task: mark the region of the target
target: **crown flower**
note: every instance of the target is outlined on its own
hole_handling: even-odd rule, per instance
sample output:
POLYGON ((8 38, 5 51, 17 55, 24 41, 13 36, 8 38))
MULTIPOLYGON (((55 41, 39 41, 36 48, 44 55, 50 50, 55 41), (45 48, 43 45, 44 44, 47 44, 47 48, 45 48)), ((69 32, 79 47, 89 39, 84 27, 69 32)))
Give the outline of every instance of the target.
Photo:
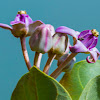
POLYGON ((29 42, 31 50, 34 51, 41 53, 46 53, 47 52, 51 49, 52 45, 52 36, 54 35, 55 31, 53 26, 48 24, 41 24, 43 25, 38 26, 34 32, 31 36, 29 42))
MULTIPOLYGON (((31 64, 29 58, 26 46, 26 38, 27 36, 31 36, 37 26, 41 26, 39 25, 43 24, 43 22, 39 20, 35 21, 33 21, 30 17, 26 12, 27 11, 18 11, 17 15, 16 16, 14 21, 10 21, 12 22, 10 23, 12 26, 11 28, 10 26, 6 24, 0 23, 0 27, 5 29, 10 30, 13 35, 18 38, 19 36, 21 45, 24 58, 25 62, 29 71, 30 67, 31 69, 31 64)), ((40 56, 41 58, 41 55, 40 56)))
POLYGON ((44 23, 43 22, 39 20, 35 21, 32 20, 28 14, 26 14, 26 11, 18 11, 18 15, 17 13, 15 20, 13 22, 12 20, 10 24, 13 26, 11 27, 8 25, 0 23, 0 27, 5 29, 10 30, 15 37, 28 36, 29 36, 33 33, 35 28, 40 25, 44 23))
POLYGON ((69 62, 70 64, 72 60, 78 53, 82 53, 89 54, 91 55, 86 58, 86 59, 88 63, 95 63, 100 55, 100 53, 97 49, 96 47, 98 39, 99 34, 95 29, 82 31, 83 32, 79 32, 64 26, 61 26, 56 29, 56 33, 62 33, 66 35, 71 35, 73 38, 73 42, 74 46, 69 46, 69 48, 72 53, 67 57, 62 56, 65 58, 63 62, 59 64, 57 69, 52 73, 51 74, 50 76, 54 78, 57 78, 60 74, 66 67, 67 64, 68 66, 69 62))
POLYGON ((90 53, 91 56, 89 58, 89 55, 86 59, 88 63, 95 63, 98 58, 100 54, 96 47, 98 39, 99 34, 95 29, 91 30, 87 30, 83 31, 80 33, 73 30, 69 30, 70 31, 68 34, 68 29, 70 28, 64 26, 60 26, 60 27, 56 29, 56 32, 67 34, 71 35, 74 39, 74 46, 70 46, 70 51, 73 53, 90 53))

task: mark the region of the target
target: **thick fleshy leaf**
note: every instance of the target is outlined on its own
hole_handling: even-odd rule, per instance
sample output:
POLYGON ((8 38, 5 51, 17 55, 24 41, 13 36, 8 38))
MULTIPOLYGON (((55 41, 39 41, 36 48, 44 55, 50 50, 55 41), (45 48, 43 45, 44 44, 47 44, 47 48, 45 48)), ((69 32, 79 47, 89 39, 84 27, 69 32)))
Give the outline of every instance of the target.
POLYGON ((100 100, 100 75, 98 76, 97 76, 89 81, 85 88, 84 89, 79 99, 80 100, 100 100))
POLYGON ((86 85, 90 80, 98 75, 100 75, 100 63, 99 59, 96 63, 92 64, 88 63, 85 61, 81 61, 75 64, 73 68, 70 73, 65 73, 65 74, 61 80, 60 82, 66 89, 70 94, 72 98, 72 100, 78 100, 82 92, 86 85))
POLYGON ((47 75, 35 67, 32 67, 29 72, 30 73, 25 74, 19 81, 15 89, 12 94, 11 100, 72 100, 70 96, 66 90, 67 89, 62 88, 64 87, 62 86, 55 80, 51 77, 47 75))

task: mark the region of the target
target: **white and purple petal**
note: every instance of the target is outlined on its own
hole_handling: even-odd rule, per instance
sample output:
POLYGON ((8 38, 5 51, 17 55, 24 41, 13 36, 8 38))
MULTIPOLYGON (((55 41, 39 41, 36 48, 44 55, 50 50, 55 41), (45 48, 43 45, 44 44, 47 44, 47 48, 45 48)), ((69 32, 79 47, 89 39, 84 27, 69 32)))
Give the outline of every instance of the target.
POLYGON ((87 35, 90 34, 88 35, 92 35, 91 30, 86 30, 82 31, 79 35, 78 38, 82 38, 87 35))
POLYGON ((71 46, 69 47, 71 52, 74 53, 88 53, 88 50, 85 46, 81 41, 77 40, 75 45, 73 46, 71 46))
POLYGON ((25 26, 25 24, 19 23, 18 24, 14 24, 12 25, 13 29, 12 34, 16 37, 21 37, 23 34, 24 36, 28 34, 28 27, 25 26))
POLYGON ((0 23, 0 27, 8 30, 12 31, 12 27, 8 26, 10 25, 0 23))
POLYGON ((60 33, 56 33, 55 35, 54 33, 53 39, 53 43, 52 52, 56 54, 63 54, 66 50, 68 42, 68 36, 66 36, 60 33))
MULTIPOLYGON (((51 49, 52 45, 52 37, 51 33, 52 35, 52 31, 49 26, 50 25, 43 24, 39 26, 38 26, 33 33, 30 38, 29 42, 31 50, 34 51, 42 53, 46 53, 47 52, 51 49)), ((54 28, 53 29, 54 31, 54 28)))
POLYGON ((24 24, 25 26, 25 23, 21 21, 12 21, 11 20, 10 25, 14 26, 12 25, 19 24, 24 24))
POLYGON ((30 17, 29 15, 25 15, 25 21, 26 27, 30 25, 32 22, 33 24, 33 21, 30 17))
MULTIPOLYGON (((27 26, 33 22, 33 21, 30 17, 29 15, 25 14, 17 14, 15 20, 13 21, 13 25, 15 21, 15 23, 18 22, 22 22, 27 26)), ((12 23, 12 22, 11 21, 11 23, 12 23)))
POLYGON ((93 47, 90 51, 89 49, 90 54, 91 55, 86 58, 86 59, 88 63, 95 63, 100 55, 100 53, 95 46, 94 49, 93 47))
POLYGON ((79 40, 88 48, 86 49, 90 49, 96 46, 98 39, 98 37, 94 36, 91 31, 92 30, 84 30, 86 31, 82 31, 78 37, 78 41, 79 40))
POLYGON ((32 35, 34 32, 36 27, 41 25, 44 24, 42 21, 38 20, 36 21, 32 22, 34 23, 29 24, 29 33, 27 34, 32 35))
POLYGON ((90 49, 95 47, 97 45, 98 39, 97 37, 93 37, 93 40, 91 44, 88 48, 90 49))
POLYGON ((66 35, 70 35, 76 39, 78 39, 78 37, 76 33, 78 32, 70 28, 63 26, 61 26, 57 28, 56 31, 58 33, 62 33, 66 35))

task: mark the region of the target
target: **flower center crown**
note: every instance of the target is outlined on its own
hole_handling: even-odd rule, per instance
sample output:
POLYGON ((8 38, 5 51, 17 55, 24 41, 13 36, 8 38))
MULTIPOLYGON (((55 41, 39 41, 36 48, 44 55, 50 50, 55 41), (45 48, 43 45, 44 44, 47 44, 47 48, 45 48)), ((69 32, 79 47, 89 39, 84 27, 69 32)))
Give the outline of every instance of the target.
POLYGON ((92 29, 91 31, 94 36, 98 37, 99 36, 99 32, 95 29, 92 29))
POLYGON ((21 11, 23 10, 17 12, 19 13, 16 14, 27 14, 26 11, 21 11))

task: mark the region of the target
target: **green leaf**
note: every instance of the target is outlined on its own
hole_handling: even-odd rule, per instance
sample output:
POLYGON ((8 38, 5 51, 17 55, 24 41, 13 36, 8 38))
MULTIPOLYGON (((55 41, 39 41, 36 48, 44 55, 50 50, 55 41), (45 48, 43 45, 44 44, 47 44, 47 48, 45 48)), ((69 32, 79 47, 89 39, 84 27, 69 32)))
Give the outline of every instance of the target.
POLYGON ((84 89, 81 95, 79 100, 100 100, 100 75, 98 76, 97 76, 88 82, 88 83, 84 89))
POLYGON ((65 73, 65 74, 61 80, 60 83, 64 86, 71 96, 72 98, 72 100, 78 100, 80 95, 81 95, 82 92, 86 85, 89 81, 90 80, 95 77, 95 76, 100 75, 100 61, 95 62, 97 63, 92 64, 88 63, 85 61, 79 61, 81 62, 76 63, 73 68, 71 72, 67 73, 65 73))
POLYGON ((19 81, 17 85, 12 94, 11 99, 12 100, 72 100, 70 96, 64 87, 51 77, 47 75, 35 67, 32 67, 28 73, 23 76, 22 77, 19 81))

